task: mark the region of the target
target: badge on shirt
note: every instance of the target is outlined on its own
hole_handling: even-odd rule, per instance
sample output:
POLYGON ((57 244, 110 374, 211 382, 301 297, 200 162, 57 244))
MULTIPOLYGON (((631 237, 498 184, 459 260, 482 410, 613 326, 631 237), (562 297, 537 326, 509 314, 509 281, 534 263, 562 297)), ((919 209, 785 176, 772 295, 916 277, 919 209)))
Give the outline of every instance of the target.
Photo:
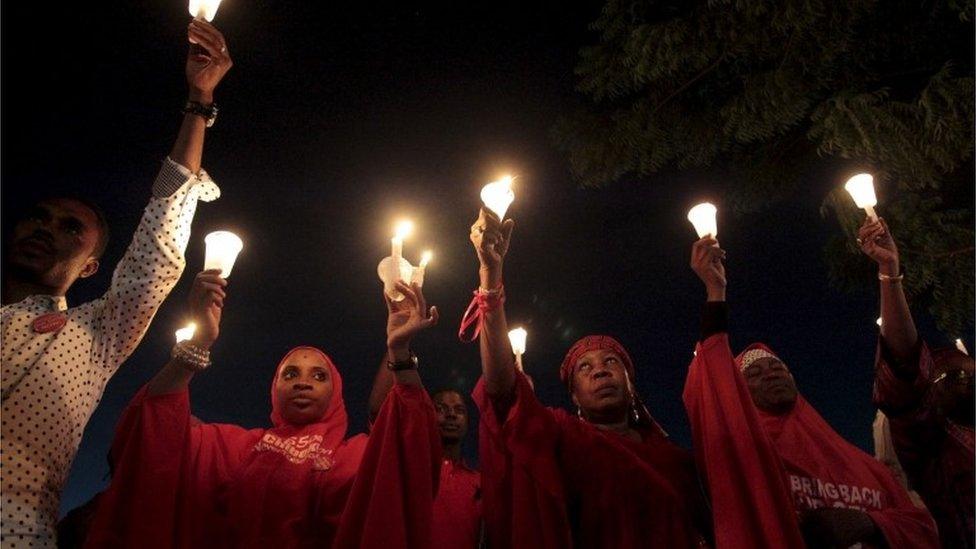
POLYGON ((49 333, 58 331, 64 327, 67 321, 67 315, 59 312, 55 312, 42 315, 36 318, 32 323, 33 331, 37 333, 49 333))

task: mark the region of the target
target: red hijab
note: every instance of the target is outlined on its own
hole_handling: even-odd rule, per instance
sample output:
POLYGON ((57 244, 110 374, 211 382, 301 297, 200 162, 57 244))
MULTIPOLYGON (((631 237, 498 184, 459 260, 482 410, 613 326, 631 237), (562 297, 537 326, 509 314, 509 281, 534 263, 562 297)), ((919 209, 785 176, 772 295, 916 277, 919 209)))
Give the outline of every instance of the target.
POLYGON ((348 425, 348 419, 344 403, 342 377, 330 357, 320 349, 310 346, 297 346, 287 352, 277 365, 271 387, 271 395, 272 411, 270 416, 274 430, 280 429, 305 431, 311 429, 315 433, 307 433, 321 435, 324 440, 323 446, 330 449, 334 449, 340 445, 345 438, 348 425), (277 395, 277 385, 280 378, 281 369, 287 364, 288 359, 299 352, 311 352, 322 358, 328 368, 332 380, 333 388, 328 407, 318 421, 311 424, 296 426, 287 423, 280 411, 280 405, 277 395))

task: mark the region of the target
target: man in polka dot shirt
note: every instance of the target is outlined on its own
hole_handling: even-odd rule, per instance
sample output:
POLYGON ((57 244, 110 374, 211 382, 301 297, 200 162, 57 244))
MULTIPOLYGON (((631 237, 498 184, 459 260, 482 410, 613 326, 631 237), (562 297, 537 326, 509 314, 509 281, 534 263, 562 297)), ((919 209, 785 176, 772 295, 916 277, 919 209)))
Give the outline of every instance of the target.
POLYGON ((189 98, 177 139, 153 186, 153 194, 126 253, 115 269, 110 289, 99 299, 69 308, 63 295, 77 279, 94 275, 107 238, 107 227, 100 211, 83 199, 56 198, 42 201, 16 225, 10 239, 3 273, 2 342, 2 405, 0 543, 3 547, 56 547, 55 527, 62 488, 89 418, 100 398, 108 380, 139 343, 156 311, 177 282, 185 265, 184 254, 198 200, 213 201, 220 191, 201 167, 205 128, 214 121, 213 92, 232 64, 223 36, 209 23, 193 20, 187 33, 191 45, 186 64, 189 98))

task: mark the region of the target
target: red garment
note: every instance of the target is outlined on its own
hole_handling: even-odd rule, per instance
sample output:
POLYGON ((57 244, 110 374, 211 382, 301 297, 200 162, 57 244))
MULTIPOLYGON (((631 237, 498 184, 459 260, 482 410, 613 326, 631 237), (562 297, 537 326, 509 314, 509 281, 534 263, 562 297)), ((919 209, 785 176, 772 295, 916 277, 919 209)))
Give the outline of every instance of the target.
POLYGON ((444 459, 441 466, 439 488, 434 504, 433 517, 434 549, 473 549, 478 547, 480 538, 482 517, 481 504, 481 474, 462 463, 444 459))
POLYGON ((684 393, 684 400, 691 423, 697 460, 707 479, 712 503, 717 546, 723 548, 789 548, 804 547, 796 516, 799 511, 828 506, 858 508, 868 513, 881 531, 891 548, 937 548, 939 544, 934 524, 927 512, 916 508, 905 491, 895 480, 885 466, 847 442, 834 432, 801 396, 790 413, 779 416, 764 413, 756 408, 730 349, 727 334, 719 332, 700 343, 690 367, 684 393))
POLYGON ((944 547, 972 549, 976 543, 974 539, 976 512, 974 506, 976 447, 973 428, 954 423, 941 412, 936 402, 931 380, 936 369, 935 358, 924 341, 921 342, 917 361, 901 364, 889 359, 883 338, 879 338, 875 369, 874 402, 889 416, 892 441, 910 484, 920 495, 936 521, 944 547))
POLYGON ((658 429, 643 429, 641 443, 599 429, 562 410, 542 407, 523 374, 517 373, 515 401, 506 418, 498 418, 481 380, 472 395, 481 411, 480 448, 487 542, 491 548, 617 548, 656 547, 678 548, 699 546, 703 526, 694 519, 707 520, 692 457, 688 452, 672 444, 658 429))
POLYGON ((144 387, 123 414, 111 452, 116 464, 112 484, 103 498, 86 547, 129 547, 152 548, 189 547, 380 547, 387 549, 428 546, 430 541, 430 516, 441 450, 433 407, 422 388, 395 385, 381 410, 370 436, 360 435, 344 441, 347 426, 340 375, 330 359, 318 349, 300 347, 288 352, 277 368, 281 368, 290 354, 300 350, 322 353, 332 373, 333 396, 320 422, 303 426, 288 425, 280 416, 272 385, 273 428, 246 430, 233 425, 192 423, 188 391, 162 395, 148 395, 144 387))

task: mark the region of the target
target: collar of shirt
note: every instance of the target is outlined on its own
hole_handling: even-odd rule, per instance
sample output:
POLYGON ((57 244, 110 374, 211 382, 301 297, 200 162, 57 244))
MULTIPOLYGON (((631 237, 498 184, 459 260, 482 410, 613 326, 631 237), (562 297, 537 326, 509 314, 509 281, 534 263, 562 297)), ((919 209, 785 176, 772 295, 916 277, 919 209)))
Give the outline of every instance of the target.
POLYGON ((15 307, 18 309, 27 309, 38 306, 46 310, 62 312, 68 309, 67 302, 65 296, 60 296, 37 294, 28 297, 17 303, 10 304, 2 308, 6 310, 9 307, 15 307))

